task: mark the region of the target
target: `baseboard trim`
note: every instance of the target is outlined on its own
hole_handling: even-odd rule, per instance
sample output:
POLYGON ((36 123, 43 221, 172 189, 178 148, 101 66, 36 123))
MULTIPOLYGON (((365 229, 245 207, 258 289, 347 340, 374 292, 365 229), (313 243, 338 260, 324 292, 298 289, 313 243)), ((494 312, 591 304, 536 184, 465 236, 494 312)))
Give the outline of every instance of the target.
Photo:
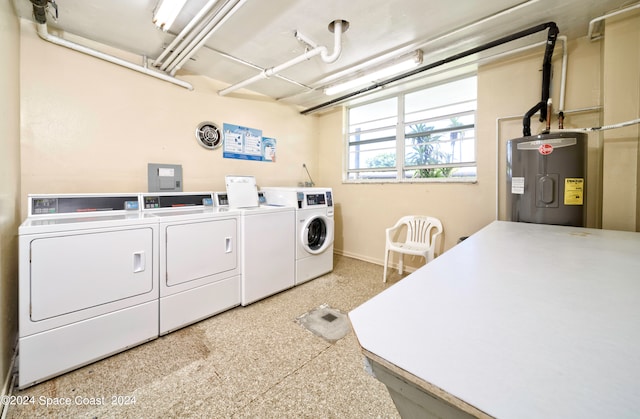
MULTIPOLYGON (((16 344, 15 344, 13 353, 2 389, 1 397, 3 398, 11 396, 15 382, 16 375, 15 368, 17 356, 18 348, 18 343, 16 338, 16 344)), ((0 411, 1 411, 0 418, 2 419, 6 418, 9 404, 7 403, 2 403, 0 411)))
POLYGON ((371 258, 361 255, 349 252, 344 251, 339 249, 334 249, 334 253, 338 255, 360 260, 378 265, 383 266, 384 262, 383 260, 371 258))
MULTIPOLYGON (((340 249, 334 249, 334 254, 360 260, 366 262, 374 264, 381 266, 384 266, 384 260, 380 259, 372 258, 357 254, 349 252, 344 251, 340 249)), ((403 268, 404 272, 410 273, 415 272, 418 268, 405 264, 403 268)), ((398 269, 398 263, 389 263, 388 269, 398 269)))

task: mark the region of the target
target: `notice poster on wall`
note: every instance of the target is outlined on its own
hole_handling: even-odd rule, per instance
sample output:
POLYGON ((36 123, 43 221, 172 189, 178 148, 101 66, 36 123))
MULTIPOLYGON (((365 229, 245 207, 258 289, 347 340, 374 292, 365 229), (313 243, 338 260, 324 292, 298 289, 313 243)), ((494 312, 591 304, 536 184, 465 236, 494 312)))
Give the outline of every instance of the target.
POLYGON ((223 126, 223 157, 228 158, 246 160, 275 162, 276 139, 263 137, 261 130, 224 123, 223 126))
POLYGON ((276 162, 276 139, 273 138, 263 137, 263 161, 276 162))

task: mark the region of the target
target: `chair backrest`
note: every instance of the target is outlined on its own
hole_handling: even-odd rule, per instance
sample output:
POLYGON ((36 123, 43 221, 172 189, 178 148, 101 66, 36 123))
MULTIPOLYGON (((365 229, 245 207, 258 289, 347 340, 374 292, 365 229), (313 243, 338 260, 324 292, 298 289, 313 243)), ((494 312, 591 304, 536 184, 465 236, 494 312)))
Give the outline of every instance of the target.
POLYGON ((438 236, 442 233, 443 229, 440 220, 436 218, 427 216, 405 216, 400 219, 398 223, 404 223, 407 227, 406 243, 422 244, 432 248, 434 247, 438 236))

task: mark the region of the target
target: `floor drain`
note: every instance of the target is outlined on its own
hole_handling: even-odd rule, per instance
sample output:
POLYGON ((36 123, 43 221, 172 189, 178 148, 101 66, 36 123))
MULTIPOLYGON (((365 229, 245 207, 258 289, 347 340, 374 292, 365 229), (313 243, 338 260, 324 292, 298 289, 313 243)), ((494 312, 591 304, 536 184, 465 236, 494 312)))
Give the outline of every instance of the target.
POLYGON ((321 317, 328 322, 332 322, 338 318, 338 317, 330 313, 329 313, 321 317))
POLYGON ((346 335, 351 329, 350 324, 346 315, 338 310, 330 307, 326 303, 296 318, 296 322, 314 334, 321 337, 329 342, 334 343, 346 335))

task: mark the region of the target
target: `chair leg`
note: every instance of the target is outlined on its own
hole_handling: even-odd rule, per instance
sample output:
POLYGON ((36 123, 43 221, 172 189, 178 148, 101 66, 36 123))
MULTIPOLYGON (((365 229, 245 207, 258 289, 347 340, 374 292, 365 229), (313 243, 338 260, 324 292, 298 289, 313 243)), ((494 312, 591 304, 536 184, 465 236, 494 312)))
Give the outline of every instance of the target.
POLYGON ((387 281, 387 268, 388 264, 389 252, 388 250, 385 250, 384 269, 383 279, 383 283, 386 283, 387 281))
POLYGON ((403 273, 403 253, 399 253, 399 256, 398 271, 401 276, 403 273))

